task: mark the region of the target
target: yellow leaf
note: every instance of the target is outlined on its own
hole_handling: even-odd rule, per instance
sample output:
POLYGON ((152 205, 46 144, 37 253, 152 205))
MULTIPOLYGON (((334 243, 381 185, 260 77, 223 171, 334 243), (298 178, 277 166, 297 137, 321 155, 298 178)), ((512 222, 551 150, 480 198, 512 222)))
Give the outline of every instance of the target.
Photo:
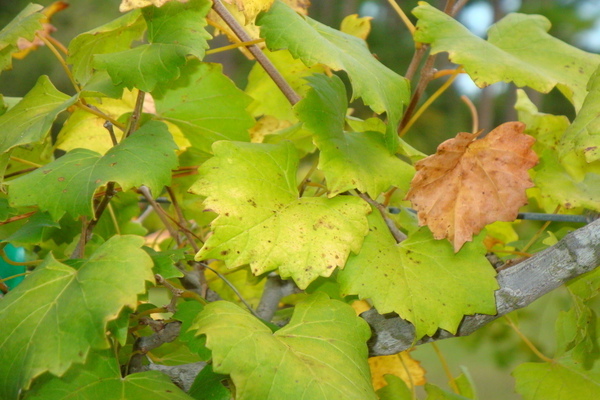
POLYGON ((354 309, 357 315, 359 315, 364 312, 367 311, 372 308, 371 306, 367 301, 363 300, 355 300, 351 305, 354 309))
MULTIPOLYGON (((157 6, 155 7, 160 7, 170 1, 175 1, 173 0, 122 0, 119 9, 121 12, 125 12, 129 11, 133 9, 142 8, 152 5, 157 6)), ((189 0, 175 0, 185 4, 189 0)))
POLYGON ((372 17, 360 17, 356 14, 352 14, 345 17, 342 22, 340 30, 345 33, 355 36, 364 40, 366 40, 371 30, 371 23, 372 17))
POLYGON ((369 358, 369 363, 371 371, 373 387, 377 390, 387 385, 384 375, 394 375, 399 377, 406 383, 408 387, 424 385, 426 383, 425 374, 426 371, 422 368, 419 362, 411 357, 408 351, 404 351, 398 354, 387 356, 381 356, 369 358))

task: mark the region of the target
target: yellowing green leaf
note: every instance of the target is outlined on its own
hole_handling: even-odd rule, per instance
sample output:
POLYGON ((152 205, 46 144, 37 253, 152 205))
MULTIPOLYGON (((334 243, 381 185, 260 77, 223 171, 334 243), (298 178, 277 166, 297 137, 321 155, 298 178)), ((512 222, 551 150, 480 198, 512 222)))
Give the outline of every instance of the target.
POLYGON ((118 362, 112 350, 92 352, 86 363, 70 370, 61 378, 45 376, 34 383, 31 391, 26 393, 25 400, 62 400, 66 399, 79 400, 86 400, 101 397, 105 399, 150 399, 173 400, 193 400, 172 382, 168 376, 158 371, 148 371, 132 374, 122 377, 118 362))
POLYGON ((237 400, 271 400, 284 398, 317 400, 350 399, 368 400, 377 398, 371 385, 367 359, 366 341, 370 335, 368 325, 355 315, 353 308, 337 300, 330 300, 324 293, 316 293, 297 305, 290 323, 274 333, 264 324, 237 306, 226 302, 215 302, 206 306, 192 326, 200 334, 207 335, 207 346, 213 351, 213 371, 230 375, 235 385, 237 400))
POLYGON ((30 41, 34 39, 36 31, 41 30, 42 28, 41 20, 46 17, 40 12, 44 8, 37 4, 30 4, 22 11, 7 25, 0 31, 0 71, 12 68, 12 54, 20 51, 17 43, 20 37, 30 41))
POLYGON ((20 145, 38 142, 42 140, 48 133, 56 116, 75 102, 78 98, 69 96, 57 90, 46 76, 41 76, 35 85, 19 103, 0 116, 0 154, 20 145))
POLYGON ((125 191, 134 186, 147 185, 153 192, 158 192, 171 181, 171 170, 177 166, 177 158, 174 152, 176 147, 165 125, 157 121, 149 121, 132 135, 108 151, 104 156, 86 149, 77 149, 29 174, 8 182, 10 194, 10 203, 16 206, 36 205, 42 210, 48 211, 56 221, 67 212, 73 216, 85 215, 89 216, 93 215, 92 199, 96 190, 110 181, 116 181, 125 191), (43 191, 38 189, 44 187, 43 191))
POLYGON ((330 197, 354 189, 368 193, 372 198, 376 198, 384 191, 393 186, 407 188, 414 174, 414 168, 398 158, 385 147, 384 136, 378 132, 344 132, 345 116, 348 105, 343 82, 336 75, 329 78, 324 75, 316 75, 307 79, 314 88, 308 94, 295 108, 299 118, 314 135, 314 141, 320 151, 320 155, 318 168, 324 172, 330 197))
POLYGON ((190 190, 207 197, 205 201, 206 208, 219 214, 211 225, 213 233, 197 255, 197 259, 217 258, 223 260, 230 269, 250 262, 252 272, 257 275, 278 268, 282 277, 292 277, 300 288, 304 288, 319 276, 330 276, 336 267, 343 267, 350 251, 359 252, 367 227, 366 214, 370 212, 369 206, 358 197, 340 196, 331 199, 316 197, 298 198, 296 175, 298 157, 293 145, 288 142, 278 145, 220 141, 213 145, 214 157, 202 165, 199 172, 201 178, 190 190))
POLYGON ((126 12, 135 9, 147 7, 152 5, 158 7, 162 6, 169 2, 176 2, 176 1, 184 3, 189 0, 122 0, 119 9, 122 12, 126 12))
POLYGON ((420 2, 418 7, 413 10, 413 14, 419 19, 414 37, 417 42, 431 43, 431 53, 448 52, 451 61, 464 66, 465 70, 479 87, 484 87, 497 82, 512 82, 519 87, 528 86, 540 92, 547 93, 556 86, 574 105, 576 109, 580 108, 587 93, 586 86, 589 78, 600 62, 600 56, 577 49, 549 35, 550 23, 545 17, 539 15, 509 14, 490 28, 488 32, 488 40, 486 41, 473 34, 453 18, 443 12, 424 2, 420 2))
POLYGON ((250 98, 238 89, 229 78, 223 75, 221 64, 202 63, 190 60, 182 70, 181 77, 173 82, 158 85, 152 94, 155 100, 156 112, 158 117, 179 127, 185 136, 196 149, 210 153, 212 143, 218 140, 250 141, 248 131, 254 124, 253 118, 246 112, 246 108, 250 102, 250 98))
POLYGON ((337 274, 343 295, 356 294, 361 298, 370 298, 377 309, 382 314, 394 312, 415 325, 416 338, 434 334, 439 327, 453 333, 455 333, 463 316, 477 313, 492 314, 496 313, 494 291, 498 288, 494 270, 485 257, 485 250, 479 242, 467 243, 459 253, 455 254, 450 243, 434 240, 431 234, 425 227, 411 235, 403 242, 396 244, 380 214, 374 212, 369 216, 370 232, 365 239, 359 254, 350 257, 345 268, 337 274))
POLYGON ((293 56, 300 59, 308 66, 324 64, 335 70, 345 70, 348 74, 354 91, 351 98, 360 98, 377 113, 386 112, 389 121, 385 142, 388 150, 395 152, 398 145, 396 130, 397 124, 401 118, 403 106, 408 103, 410 94, 408 81, 383 65, 373 57, 363 40, 328 27, 308 17, 302 16, 280 1, 275 1, 268 12, 259 16, 258 23, 261 27, 261 36, 265 38, 267 46, 270 50, 288 49, 293 56))
POLYGON ((17 287, 4 297, 0 303, 0 390, 0 399, 16 399, 20 389, 27 389, 32 379, 47 371, 60 377, 75 363, 83 363, 91 349, 103 349, 109 346, 106 336, 107 321, 114 320, 125 306, 135 310, 137 303, 137 295, 145 292, 145 281, 153 281, 152 262, 149 257, 140 247, 143 243, 143 238, 132 236, 116 236, 105 242, 88 260, 83 260, 77 269, 56 261, 51 255, 17 287))
POLYGON ((373 18, 368 16, 366 17, 359 17, 358 14, 352 14, 345 17, 342 21, 340 29, 343 32, 355 36, 364 40, 366 40, 371 30, 371 21, 373 18))

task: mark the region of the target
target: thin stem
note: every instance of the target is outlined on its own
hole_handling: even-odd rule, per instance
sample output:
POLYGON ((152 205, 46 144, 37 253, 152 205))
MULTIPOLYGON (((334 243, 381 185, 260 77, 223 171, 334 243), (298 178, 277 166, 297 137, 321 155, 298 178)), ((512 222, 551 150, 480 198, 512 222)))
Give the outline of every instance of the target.
POLYGON ((427 86, 432 79, 435 72, 434 66, 436 58, 436 55, 430 55, 427 59, 420 73, 419 81, 413 94, 403 117, 399 125, 398 132, 404 132, 404 128, 410 119, 417 106, 419 101, 427 86))
POLYGON ((68 49, 59 41, 53 37, 49 35, 45 37, 59 50, 65 55, 68 55, 68 49))
POLYGON ((454 6, 451 13, 450 14, 451 16, 455 16, 466 4, 469 0, 458 0, 454 6))
MULTIPOLYGON (((288 83, 258 46, 254 44, 247 47, 248 49, 286 97, 291 104, 293 105, 300 101, 300 97, 288 83)), ((213 8, 217 13, 226 23, 229 26, 242 42, 250 42, 252 39, 234 17, 230 13, 220 0, 213 0, 213 8)))
POLYGON ((196 253, 198 253, 200 249, 198 245, 196 244, 194 235, 192 233, 189 229, 189 225, 187 220, 184 215, 173 190, 169 186, 165 186, 171 200, 171 203, 178 217, 179 223, 177 225, 183 228, 182 231, 186 237, 189 243, 196 253))
POLYGON ((138 92, 135 105, 134 110, 129 120, 129 123, 123 139, 129 136, 138 129, 139 124, 139 120, 142 114, 145 96, 145 92, 138 89, 138 92))
POLYGON ((105 121, 105 122, 103 125, 103 126, 109 133, 113 147, 118 145, 118 141, 114 132, 113 125, 110 121, 105 121))
POLYGON ((525 336, 507 314, 505 317, 504 317, 508 324, 517 334, 524 342, 537 357, 546 362, 550 363, 554 363, 554 360, 546 356, 538 350, 532 342, 525 336))
POLYGON ((445 358, 436 343, 432 342, 432 346, 441 364, 448 381, 451 388, 455 393, 460 394, 460 391, 451 372, 448 364, 445 358))
POLYGON ((260 318, 253 309, 248 302, 247 302, 239 291, 226 277, 216 270, 207 265, 208 264, 202 263, 203 267, 211 271, 217 275, 226 285, 228 285, 240 300, 248 309, 255 317, 260 318))
POLYGON ((298 186, 299 196, 300 198, 303 194, 306 186, 309 182, 309 180, 312 175, 316 169, 318 165, 316 161, 315 161, 303 179, 298 186))
POLYGON ((37 167, 30 167, 32 168, 28 168, 21 170, 17 171, 4 175, 4 180, 8 179, 12 177, 24 174, 35 170, 39 168, 37 167))
POLYGON ((416 48, 410 63, 405 74, 405 78, 411 82, 424 56, 428 52, 429 46, 425 44, 420 45, 422 46, 416 48))
MULTIPOLYGON (((20 277, 25 276, 31 273, 32 272, 29 271, 25 272, 17 274, 4 278, 0 279, 0 283, 3 283, 10 280, 20 277)), ((5 260, 6 262, 6 259, 5 260)))
POLYGON ((407 132, 429 106, 450 87, 450 86, 456 78, 462 71, 460 67, 455 70, 455 74, 450 77, 432 96, 427 99, 419 109, 406 124, 403 128, 399 134, 399 136, 404 136, 407 132))
MULTIPOLYGON (((408 378, 410 384, 411 394, 411 399, 416 399, 416 386, 413 379, 413 375, 409 369, 400 353, 396 355, 399 359, 408 378)), ((409 355, 409 350, 405 350, 406 354, 409 355)))
POLYGON ((471 100, 467 97, 467 96, 463 95, 459 98, 466 104, 470 111, 472 119, 472 126, 471 133, 475 133, 478 132, 479 128, 479 120, 477 110, 475 106, 471 100))
POLYGON ((125 132, 126 126, 113 118, 105 114, 95 107, 85 104, 78 100, 74 105, 101 118, 105 120, 110 122, 114 126, 125 132))
POLYGON ((397 243, 399 243, 407 238, 407 236, 397 228, 395 224, 387 215, 387 208, 381 204, 371 198, 368 194, 364 193, 357 194, 366 201, 373 206, 378 209, 384 220, 388 228, 392 234, 395 239, 397 243))
POLYGON ((81 93, 81 89, 79 86, 65 61, 52 42, 51 42, 42 34, 37 33, 36 36, 41 39, 55 56, 61 65, 68 77, 77 93, 81 93))
POLYGON ((382 206, 386 207, 386 212, 392 197, 394 193, 397 189, 397 187, 392 187, 389 191, 385 192, 383 196, 384 196, 384 200, 382 204, 382 206))
MULTIPOLYGON (((521 252, 527 252, 529 249, 537 240, 543 233, 550 224, 553 221, 546 221, 542 226, 530 240, 525 246, 525 247, 521 249, 521 252)), ((557 214, 561 207, 559 204, 555 209, 554 214, 557 214)))
POLYGON ((11 156, 8 158, 12 161, 18 162, 23 164, 33 166, 31 167, 39 168, 43 166, 40 164, 35 163, 28 160, 12 156, 11 156))
POLYGON ((232 44, 214 49, 207 50, 205 53, 207 55, 213 54, 241 47, 245 47, 256 44, 261 43, 265 41, 264 39, 260 38, 261 39, 257 39, 251 40, 247 42, 241 42, 232 44))
POLYGON ((113 225, 117 234, 117 235, 121 235, 121 233, 117 218, 116 217, 114 210, 111 204, 109 203, 107 206, 113 225))
POLYGON ((38 210, 22 214, 17 216, 11 217, 4 221, 0 221, 0 226, 8 224, 13 222, 16 221, 28 218, 37 212, 37 211, 38 210))
POLYGON ((154 209, 171 236, 176 242, 179 248, 181 245, 181 241, 177 232, 170 223, 165 211, 154 199, 148 187, 143 185, 137 190, 146 198, 146 199, 154 209))
POLYGON ((415 30, 416 30, 414 25, 403 11, 396 2, 395 0, 388 0, 388 2, 396 12, 399 16, 412 35, 414 35, 415 30))

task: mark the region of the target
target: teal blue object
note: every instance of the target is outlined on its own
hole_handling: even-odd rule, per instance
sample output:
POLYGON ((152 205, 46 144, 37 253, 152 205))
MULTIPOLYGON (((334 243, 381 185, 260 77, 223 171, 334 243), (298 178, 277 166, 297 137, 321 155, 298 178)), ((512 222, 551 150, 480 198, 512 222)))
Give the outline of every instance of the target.
MULTIPOLYGON (((0 279, 2 279, 15 275, 23 273, 27 270, 25 266, 17 266, 7 263, 0 257, 0 279)), ((8 244, 4 247, 4 251, 8 258, 16 262, 25 262, 25 252, 24 248, 20 247, 16 247, 10 244, 8 244)), ((19 283, 23 281, 24 276, 19 276, 21 277, 14 278, 4 282, 10 290, 14 289, 19 283)))

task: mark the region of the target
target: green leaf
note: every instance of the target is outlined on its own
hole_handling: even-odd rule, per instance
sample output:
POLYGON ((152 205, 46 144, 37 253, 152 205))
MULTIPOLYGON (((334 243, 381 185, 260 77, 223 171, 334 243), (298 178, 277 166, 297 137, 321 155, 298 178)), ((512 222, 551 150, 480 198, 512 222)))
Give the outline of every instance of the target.
POLYGON ((17 146, 41 141, 48 133, 57 115, 76 102, 76 96, 71 97, 57 90, 52 84, 47 76, 43 75, 37 81, 35 85, 20 102, 0 117, 0 150, 1 154, 17 146))
POLYGON ((201 166, 199 172, 201 179, 189 190, 207 197, 205 203, 207 208, 220 214, 211 225, 213 233, 197 255, 197 259, 219 258, 226 262, 228 268, 233 268, 250 262, 252 272, 256 275, 278 268, 282 277, 292 277, 300 288, 304 288, 319 276, 330 276, 336 267, 343 267, 350 251, 358 252, 368 229, 365 215, 370 212, 370 207, 361 199, 350 196, 339 196, 331 199, 310 197, 298 198, 296 175, 298 159, 294 146, 288 142, 277 145, 219 141, 212 145, 215 157, 201 166))
POLYGON ((66 373, 63 379, 47 375, 40 378, 39 382, 35 382, 31 391, 26 393, 25 400, 56 400, 121 399, 150 399, 173 400, 191 400, 192 398, 172 383, 168 376, 158 371, 149 371, 132 374, 122 377, 119 365, 112 350, 92 352, 85 365, 74 368, 66 373))
POLYGON ((184 3, 175 1, 168 2, 159 8, 155 7, 146 7, 141 10, 148 26, 147 38, 150 43, 158 43, 179 45, 185 48, 188 54, 194 55, 196 58, 202 59, 208 46, 207 40, 211 39, 211 35, 205 30, 206 22, 206 16, 210 10, 212 5, 211 1, 207 0, 190 0, 184 3))
POLYGON ((232 303, 220 301, 208 304, 192 326, 207 337, 207 346, 213 351, 213 368, 215 372, 230 375, 236 387, 236 400, 259 399, 302 398, 314 400, 327 399, 376 399, 371 383, 367 357, 366 341, 371 334, 367 324, 357 316, 351 307, 339 301, 331 300, 323 293, 317 293, 298 304, 289 324, 274 333, 253 316, 232 303))
POLYGON ((75 217, 80 215, 93 216, 93 195, 98 188, 111 181, 117 182, 124 191, 136 186, 147 185, 155 194, 171 181, 171 170, 177 166, 177 158, 174 152, 176 147, 169 132, 163 123, 156 121, 149 121, 132 135, 110 150, 103 156, 87 149, 77 149, 27 175, 8 182, 11 204, 15 206, 36 205, 42 210, 48 211, 56 221, 66 212, 75 217), (45 191, 40 191, 38 187, 44 187, 45 191))
POLYGON ((329 78, 324 75, 316 75, 307 79, 313 88, 308 94, 295 108, 299 119, 304 122, 306 128, 314 132, 314 141, 320 151, 320 155, 318 168, 324 172, 327 182, 329 197, 354 189, 368 193, 373 199, 392 186, 403 187, 407 190, 414 173, 414 168, 402 161, 386 148, 383 135, 378 132, 344 132, 346 110, 348 106, 344 83, 335 75, 329 78))
POLYGON ((452 17, 422 1, 419 6, 413 10, 413 14, 419 19, 414 37, 415 42, 431 43, 431 53, 448 52, 451 61, 457 64, 461 64, 478 87, 485 87, 496 82, 512 82, 519 87, 528 86, 540 92, 547 93, 556 86, 574 105, 576 109, 580 108, 587 93, 586 89, 587 81, 600 62, 600 56, 582 51, 551 36, 547 33, 551 25, 547 18, 539 15, 509 14, 489 29, 487 42, 470 32, 452 17))
POLYGON ((469 400, 469 398, 440 388, 438 386, 427 383, 425 385, 425 391, 427 392, 427 396, 426 400, 469 400))
POLYGON ((198 354, 201 360, 208 361, 211 356, 211 352, 206 347, 206 337, 202 336, 200 337, 196 336, 196 328, 190 329, 196 318, 204 308, 204 305, 196 301, 188 301, 178 304, 177 312, 173 315, 173 319, 177 320, 182 322, 180 333, 179 340, 187 344, 191 352, 198 354))
POLYGON ((496 314, 494 291, 498 288, 493 269, 485 257, 485 250, 479 241, 469 243, 460 252, 455 254, 450 244, 445 240, 436 241, 428 229, 422 228, 397 245, 381 216, 378 212, 373 212, 369 217, 370 230, 358 255, 350 257, 345 268, 338 273, 338 280, 341 285, 343 294, 358 294, 360 298, 370 298, 381 314, 395 312, 415 325, 416 339, 426 335, 432 336, 439 327, 454 334, 464 315, 479 313, 484 314, 496 314))
POLYGON ((178 126, 194 147, 210 154, 212 143, 218 140, 224 140, 249 141, 248 129, 254 125, 254 120, 245 109, 252 100, 237 88, 230 79, 223 75, 221 64, 202 63, 197 61, 190 60, 182 70, 181 77, 176 81, 158 85, 152 94, 155 100, 157 116, 178 126))
POLYGON ((61 226, 56 222, 54 222, 48 213, 41 212, 37 212, 29 218, 27 222, 17 231, 2 241, 23 245, 24 244, 38 244, 43 241, 48 239, 52 233, 54 233, 61 226))
POLYGON ((67 62, 72 65, 72 72, 76 80, 82 85, 87 85, 95 75, 93 64, 94 55, 124 51, 130 48, 131 44, 134 40, 140 40, 145 29, 146 25, 139 11, 135 10, 124 15, 108 23, 81 34, 74 38, 69 45, 67 62))
POLYGON ((36 31, 41 30, 42 26, 41 21, 45 16, 40 11, 44 8, 37 4, 30 4, 22 11, 7 25, 0 31, 0 71, 6 70, 12 68, 12 54, 20 51, 17 42, 20 37, 30 41, 34 39, 36 31))
POLYGON ((93 67, 102 70, 107 70, 115 85, 122 85, 130 89, 134 88, 147 92, 153 91, 158 83, 172 81, 180 76, 180 69, 186 62, 185 58, 187 51, 186 47, 167 44, 156 43, 158 44, 145 44, 132 49, 116 53, 102 54, 94 56, 93 67))
POLYGON ((402 115, 403 106, 408 103, 410 95, 409 82, 386 67, 374 58, 363 40, 328 27, 308 17, 301 16, 283 2, 276 0, 270 10, 257 19, 258 25, 261 25, 261 36, 266 39, 267 47, 271 50, 288 49, 293 56, 300 59, 309 67, 319 64, 324 64, 335 70, 345 70, 348 74, 354 90, 352 98, 360 98, 377 113, 386 112, 389 121, 385 141, 387 149, 394 153, 398 145, 396 127, 402 115))
POLYGON ((560 312, 556 321, 557 352, 560 354, 570 351, 571 358, 578 362, 588 370, 600 356, 597 331, 600 326, 596 312, 580 299, 574 297, 574 304, 567 312, 563 311, 560 312))
POLYGON ((126 306, 134 310, 137 305, 137 295, 145 292, 145 281, 153 281, 152 262, 145 252, 140 249, 144 239, 136 236, 114 236, 100 247, 90 258, 82 261, 77 269, 59 262, 49 255, 44 262, 17 287, 0 301, 0 323, 3 328, 0 332, 0 399, 16 399, 19 390, 28 388, 32 379, 47 371, 60 377, 75 363, 83 363, 91 349, 100 349, 109 347, 105 334, 108 321, 117 317, 121 309, 126 306))
POLYGON ((154 267, 153 269, 155 274, 160 274, 163 278, 167 279, 183 277, 183 273, 175 266, 175 263, 185 258, 185 249, 178 249, 158 252, 149 247, 144 247, 144 249, 151 257, 154 263, 154 267))
POLYGON ((233 397, 231 393, 221 382, 227 379, 227 375, 218 374, 213 371, 212 365, 208 364, 202 369, 196 377, 189 391, 189 395, 196 400, 229 400, 233 397))
MULTIPOLYGON (((248 76, 248 85, 244 91, 254 99, 248 109, 251 114, 256 117, 264 115, 270 115, 282 120, 286 120, 294 123, 297 119, 293 111, 292 106, 261 65, 257 62, 253 67, 248 76)), ((310 88, 307 81, 304 78, 313 74, 323 73, 325 69, 322 65, 316 64, 310 67, 306 67, 301 61, 293 58, 289 51, 285 50, 272 52, 265 49, 265 54, 271 61, 277 70, 281 72, 286 81, 302 98, 310 88)))
POLYGON ((381 400, 413 400, 413 397, 411 391, 406 384, 400 377, 393 375, 384 375, 387 385, 383 387, 377 391, 378 398, 381 400))
POLYGON ((600 373, 597 367, 592 370, 586 370, 576 363, 567 359, 563 359, 553 363, 525 363, 518 366, 512 373, 516 381, 516 391, 523 396, 523 400, 560 400, 583 399, 595 399, 600 398, 600 373))

